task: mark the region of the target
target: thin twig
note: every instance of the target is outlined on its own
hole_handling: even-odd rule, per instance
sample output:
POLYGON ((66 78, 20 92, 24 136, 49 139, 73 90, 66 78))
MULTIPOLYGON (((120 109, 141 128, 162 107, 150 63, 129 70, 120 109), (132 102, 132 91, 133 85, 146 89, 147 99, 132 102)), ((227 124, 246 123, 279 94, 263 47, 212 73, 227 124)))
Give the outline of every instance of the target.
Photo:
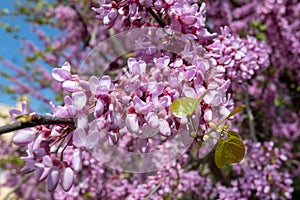
POLYGON ((256 142, 258 141, 256 136, 254 122, 254 117, 252 111, 250 107, 250 103, 248 91, 245 90, 244 95, 245 93, 245 99, 246 109, 248 117, 249 126, 250 130, 250 135, 253 141, 256 142))
POLYGON ((85 37, 83 39, 84 46, 83 44, 83 49, 84 49, 89 46, 89 43, 91 39, 91 35, 89 34, 87 24, 84 19, 80 12, 79 11, 76 7, 75 5, 71 5, 70 7, 74 10, 75 10, 76 14, 77 14, 78 18, 81 23, 83 27, 83 33, 82 33, 83 35, 81 36, 85 37))
POLYGON ((164 21, 150 8, 146 8, 146 11, 150 13, 152 17, 156 20, 161 27, 164 28, 166 25, 164 21))
POLYGON ((235 0, 230 0, 230 2, 233 6, 237 7, 241 7, 243 4, 235 0))
POLYGON ((161 186, 162 184, 162 180, 150 193, 146 196, 145 200, 150 200, 152 196, 156 193, 161 186))
POLYGON ((25 128, 28 128, 40 125, 54 125, 58 124, 62 125, 63 124, 74 125, 75 123, 74 119, 72 118, 63 118, 47 116, 36 115, 32 115, 28 121, 24 122, 19 121, 14 123, 5 125, 1 127, 0 128, 0 135, 25 128))

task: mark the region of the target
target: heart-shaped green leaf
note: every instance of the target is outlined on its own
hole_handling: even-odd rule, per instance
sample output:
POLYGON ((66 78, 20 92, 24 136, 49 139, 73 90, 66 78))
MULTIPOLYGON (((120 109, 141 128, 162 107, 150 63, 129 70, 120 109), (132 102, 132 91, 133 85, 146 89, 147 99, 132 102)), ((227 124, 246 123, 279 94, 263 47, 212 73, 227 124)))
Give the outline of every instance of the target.
POLYGON ((180 117, 185 117, 192 114, 195 110, 197 106, 198 106, 200 102, 199 99, 188 97, 184 97, 176 100, 171 104, 170 109, 173 114, 177 117, 182 118, 180 117))
POLYGON ((230 136, 227 140, 225 140, 222 138, 219 140, 216 148, 215 155, 215 162, 218 168, 222 168, 224 165, 234 163, 240 162, 244 157, 245 151, 245 147, 243 143, 238 137, 234 136, 230 136))

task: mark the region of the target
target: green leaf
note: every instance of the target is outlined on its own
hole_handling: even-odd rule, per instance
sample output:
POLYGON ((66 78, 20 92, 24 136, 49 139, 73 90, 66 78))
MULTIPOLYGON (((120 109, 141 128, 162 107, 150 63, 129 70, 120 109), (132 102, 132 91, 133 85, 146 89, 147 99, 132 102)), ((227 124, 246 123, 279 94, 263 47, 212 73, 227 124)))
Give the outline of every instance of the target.
POLYGON ((265 31, 267 28, 268 27, 264 24, 260 24, 258 27, 259 30, 261 31, 265 31))
POLYGON ((202 96, 197 99, 195 98, 188 97, 184 97, 177 99, 171 104, 170 109, 173 114, 177 117, 182 118, 180 117, 185 117, 192 114, 203 99, 207 92, 205 92, 202 96))
POLYGON ((265 41, 267 38, 265 33, 263 32, 259 32, 261 33, 256 34, 256 36, 255 36, 258 40, 265 41))
POLYGON ((241 105, 237 107, 235 107, 233 111, 228 115, 227 119, 233 116, 237 113, 243 110, 246 106, 244 104, 242 105, 241 105))
POLYGON ((189 97, 185 97, 177 99, 171 104, 170 109, 171 111, 175 116, 180 118, 183 117, 190 115, 194 112, 196 108, 199 104, 200 103, 199 99, 197 99, 189 97))
POLYGON ((237 132, 233 131, 229 131, 227 132, 228 136, 233 137, 241 138, 240 137, 240 136, 237 132))
POLYGON ((93 196, 92 192, 89 191, 84 194, 84 199, 92 199, 93 197, 93 196))
POLYGON ((257 27, 262 23, 259 21, 252 21, 250 24, 251 27, 257 27))
POLYGON ((238 138, 234 136, 232 136, 227 139, 228 140, 220 139, 219 141, 216 148, 215 155, 215 162, 218 168, 222 168, 224 165, 234 163, 240 162, 244 157, 245 151, 245 147, 242 141, 238 138))

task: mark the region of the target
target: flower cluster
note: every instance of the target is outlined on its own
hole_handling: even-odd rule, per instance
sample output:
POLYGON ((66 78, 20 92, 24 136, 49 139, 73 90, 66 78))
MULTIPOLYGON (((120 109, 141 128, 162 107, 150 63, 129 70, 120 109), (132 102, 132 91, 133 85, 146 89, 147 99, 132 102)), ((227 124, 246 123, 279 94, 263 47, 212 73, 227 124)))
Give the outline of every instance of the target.
POLYGON ((192 198, 209 199, 213 199, 217 197, 217 192, 214 187, 211 179, 206 175, 201 177, 198 172, 193 170, 187 171, 181 167, 183 163, 178 162, 176 163, 171 163, 165 170, 159 171, 156 175, 148 176, 146 180, 143 184, 136 185, 136 189, 134 191, 130 191, 130 194, 125 199, 144 199, 149 195, 149 191, 155 191, 154 195, 151 196, 151 199, 161 199, 168 198, 175 199, 186 198, 184 199, 192 198))
POLYGON ((73 132, 74 127, 55 125, 48 127, 43 126, 33 128, 20 134, 16 134, 13 140, 15 144, 28 144, 28 156, 24 158, 26 165, 22 170, 26 172, 34 171, 37 180, 41 181, 47 178, 48 190, 53 191, 60 182, 63 189, 67 191, 71 188, 74 180, 74 172, 78 172, 81 168, 83 151, 92 149, 102 141, 109 145, 114 145, 128 134, 135 136, 145 135, 146 137, 138 140, 138 150, 143 153, 153 151, 166 139, 174 136, 188 129, 187 120, 176 118, 170 111, 170 106, 172 102, 180 97, 189 97, 198 98, 206 93, 201 104, 198 112, 204 114, 196 122, 204 133, 210 129, 210 123, 218 124, 230 113, 227 108, 228 101, 226 92, 230 83, 224 79, 224 74, 214 69, 213 61, 204 59, 196 65, 186 65, 180 57, 173 61, 167 56, 153 59, 154 66, 146 73, 147 64, 142 60, 138 60, 129 57, 127 64, 129 69, 124 69, 124 74, 119 77, 118 82, 113 83, 109 76, 104 76, 100 78, 93 76, 87 81, 81 80, 78 76, 70 74, 70 66, 67 62, 60 68, 53 69, 52 74, 54 79, 62 83, 62 88, 72 94, 64 98, 65 106, 53 106, 53 112, 52 116, 69 118, 74 116, 77 122, 73 132), (73 151, 72 157, 64 157, 65 151, 73 151), (89 121, 90 115, 94 118, 89 121), (166 138, 161 141, 161 137, 166 138))
MULTIPOLYGON (((229 26, 231 31, 237 33, 246 32, 266 41, 267 45, 271 48, 270 57, 271 64, 275 66, 280 72, 286 67, 294 72, 300 71, 298 67, 300 62, 299 55, 300 38, 299 33, 300 31, 299 20, 294 20, 299 18, 300 5, 298 1, 294 0, 288 1, 275 1, 269 0, 267 1, 240 1, 236 4, 231 1, 211 1, 207 2, 207 11, 209 23, 213 29, 218 29, 222 26, 229 26)), ((299 84, 299 73, 295 73, 299 84)))
POLYGON ((219 199, 250 199, 255 197, 261 199, 291 199, 293 190, 292 184, 293 182, 290 170, 284 168, 284 164, 290 157, 289 149, 280 149, 274 146, 274 142, 254 143, 249 141, 245 141, 248 148, 247 151, 247 155, 243 161, 235 165, 233 170, 234 174, 232 175, 238 178, 231 180, 230 187, 217 183, 217 189, 219 193, 219 199))
POLYGON ((254 38, 248 35, 247 39, 242 39, 236 36, 231 35, 228 27, 224 27, 226 28, 221 28, 221 33, 218 37, 214 39, 212 44, 207 46, 208 50, 212 57, 216 59, 219 65, 226 69, 227 77, 234 82, 240 83, 246 80, 250 80, 254 75, 266 68, 269 64, 269 59, 268 55, 269 51, 267 46, 263 42, 259 42, 254 38))
POLYGON ((97 16, 107 28, 113 27, 119 30, 126 30, 129 28, 138 28, 150 26, 159 26, 167 28, 186 34, 192 34, 200 43, 204 43, 216 36, 216 34, 208 31, 205 26, 205 6, 204 2, 199 8, 199 4, 191 4, 188 0, 176 1, 148 0, 146 1, 126 1, 119 3, 112 1, 105 3, 105 1, 100 1, 99 8, 92 8, 99 14, 97 16), (150 24, 151 17, 154 17, 158 24, 150 24))

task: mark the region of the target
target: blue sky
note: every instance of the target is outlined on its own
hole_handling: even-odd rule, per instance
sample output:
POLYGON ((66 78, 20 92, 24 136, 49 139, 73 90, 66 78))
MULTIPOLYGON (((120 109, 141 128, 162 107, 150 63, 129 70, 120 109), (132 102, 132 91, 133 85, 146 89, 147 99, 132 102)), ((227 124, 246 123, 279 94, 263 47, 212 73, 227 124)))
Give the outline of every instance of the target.
MULTIPOLYGON (((19 37, 15 40, 12 33, 8 33, 2 28, 0 28, 0 56, 1 56, 9 60, 18 66, 22 67, 22 64, 24 56, 21 54, 20 50, 22 43, 22 38, 33 41, 36 45, 40 44, 35 34, 31 32, 32 25, 23 20, 25 19, 21 16, 16 17, 9 15, 4 17, 0 17, 0 22, 4 22, 9 24, 14 25, 19 27, 19 31, 17 34, 19 37)), ((1 95, 0 104, 16 105, 16 97, 12 95, 1 95)), ((0 0, 0 10, 6 8, 11 14, 14 8, 14 3, 17 1, 4 0, 0 0)), ((47 104, 45 107, 45 104, 40 102, 35 99, 31 99, 31 105, 34 104, 34 107, 39 110, 43 110, 47 109, 47 104)), ((14 73, 5 66, 0 62, 0 71, 4 71, 8 73, 14 73)), ((11 85, 11 83, 0 76, 0 84, 6 86, 11 85)), ((53 30, 43 26, 43 30, 47 30, 47 34, 58 34, 57 30, 53 30)), ((52 99, 54 98, 51 92, 45 90, 44 94, 45 94, 52 99)), ((44 66, 49 70, 52 69, 48 66, 44 66)))

